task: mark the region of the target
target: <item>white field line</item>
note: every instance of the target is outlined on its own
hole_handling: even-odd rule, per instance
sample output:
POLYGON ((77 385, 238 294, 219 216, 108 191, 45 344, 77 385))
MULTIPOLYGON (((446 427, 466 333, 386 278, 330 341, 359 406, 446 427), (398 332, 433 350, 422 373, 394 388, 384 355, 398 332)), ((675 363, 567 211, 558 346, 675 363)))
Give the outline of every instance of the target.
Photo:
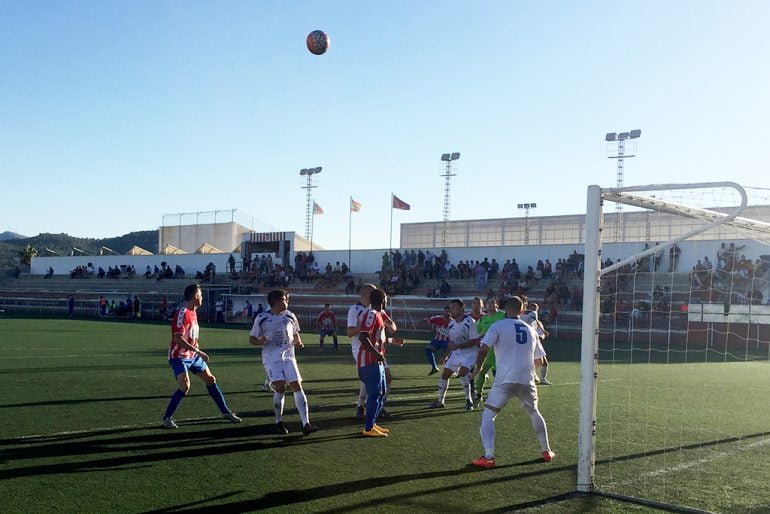
POLYGON ((618 482, 610 482, 606 487, 622 487, 639 482, 640 477, 647 477, 652 478, 683 471, 703 465, 724 458, 733 456, 737 454, 770 444, 770 438, 766 438, 741 446, 735 447, 725 451, 714 452, 709 456, 673 466, 662 467, 654 470, 643 473, 634 478, 618 482))
MULTIPOLYGON (((6 441, 23 441, 53 437, 101 432, 105 431, 159 427, 161 423, 158 421, 128 425, 122 425, 107 427, 100 427, 77 430, 56 432, 47 434, 37 434, 7 438, 6 441)), ((429 399, 437 397, 435 393, 415 395, 395 395, 389 396, 393 400, 410 400, 429 399)), ((183 423, 194 421, 204 421, 220 419, 220 416, 208 416, 204 417, 196 417, 180 419, 174 420, 183 423)), ((350 407, 354 406, 354 400, 345 402, 329 404, 325 403, 316 404, 325 407, 350 407)), ((459 390, 447 391, 447 397, 455 397, 459 398, 461 394, 459 390)), ((545 387, 565 386, 572 386, 579 385, 579 382, 569 382, 545 387)), ((618 381, 622 379, 598 380, 602 382, 618 381)))

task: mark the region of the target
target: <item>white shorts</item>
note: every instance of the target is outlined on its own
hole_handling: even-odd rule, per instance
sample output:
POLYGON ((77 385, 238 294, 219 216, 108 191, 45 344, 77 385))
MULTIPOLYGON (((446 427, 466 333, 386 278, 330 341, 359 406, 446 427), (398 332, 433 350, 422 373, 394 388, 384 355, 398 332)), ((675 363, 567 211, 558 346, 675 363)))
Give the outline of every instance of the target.
POLYGON ((282 360, 263 363, 267 373, 270 383, 278 381, 284 381, 288 383, 295 382, 301 382, 302 380, 297 364, 296 360, 282 360))
POLYGON ((519 399, 523 407, 527 406, 537 410, 538 398, 537 390, 535 385, 494 382, 488 394, 485 404, 501 410, 506 405, 511 398, 515 397, 519 399))
POLYGON ((542 341, 539 337, 535 346, 535 353, 534 351, 535 358, 545 357, 546 355, 544 348, 542 344, 542 341))
POLYGON ((475 365, 476 359, 476 352, 461 353, 456 351, 453 351, 443 367, 450 369, 455 372, 459 372, 460 367, 464 367, 470 370, 475 365))

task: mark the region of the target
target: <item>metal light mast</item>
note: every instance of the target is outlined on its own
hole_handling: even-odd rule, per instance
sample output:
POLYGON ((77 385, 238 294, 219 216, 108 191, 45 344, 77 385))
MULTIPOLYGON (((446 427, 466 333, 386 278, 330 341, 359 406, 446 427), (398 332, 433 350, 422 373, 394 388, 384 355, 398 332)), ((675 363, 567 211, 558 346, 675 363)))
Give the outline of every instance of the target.
POLYGON ((306 203, 305 235, 306 239, 310 240, 312 236, 313 206, 313 197, 312 190, 318 186, 313 186, 313 176, 321 172, 323 167, 316 167, 314 168, 304 169, 300 170, 300 175, 307 177, 306 185, 300 187, 307 190, 306 203))
POLYGON ((530 230, 529 225, 529 213, 530 209, 538 208, 536 203, 524 203, 522 204, 518 204, 517 208, 525 211, 525 223, 524 240, 524 244, 527 245, 529 244, 529 234, 530 230))
POLYGON ((441 161, 446 162, 445 173, 441 176, 445 178, 444 199, 443 211, 442 242, 442 246, 445 247, 447 243, 448 233, 448 224, 450 220, 451 181, 451 177, 456 176, 456 173, 453 173, 453 167, 452 162, 458 160, 461 154, 456 152, 449 154, 451 153, 442 154, 441 161))
MULTIPOLYGON (((622 187, 624 180, 624 159, 635 157, 636 145, 636 140, 641 134, 641 130, 637 129, 629 132, 613 133, 606 133, 605 140, 608 145, 609 154, 608 158, 613 159, 617 159, 617 187, 622 187), (617 151, 613 154, 610 149, 610 144, 617 141, 617 151), (630 154, 626 154, 626 145, 628 142, 630 154)), ((624 240, 623 206, 619 201, 616 205, 616 214, 617 220, 615 232, 615 241, 620 242, 624 240)))

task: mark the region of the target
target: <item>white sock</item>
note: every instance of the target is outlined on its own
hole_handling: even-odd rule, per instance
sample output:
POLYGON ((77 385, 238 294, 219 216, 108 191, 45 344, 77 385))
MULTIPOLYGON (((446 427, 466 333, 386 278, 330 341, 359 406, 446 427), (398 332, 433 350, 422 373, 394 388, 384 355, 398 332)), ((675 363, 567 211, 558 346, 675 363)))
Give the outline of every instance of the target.
POLYGON ((266 376, 264 383, 264 387, 267 388, 270 386, 270 381, 268 376, 266 376))
POLYGON ((538 409, 530 409, 525 407, 530 416, 533 429, 541 446, 541 451, 546 451, 550 450, 547 429, 545 421, 538 409))
POLYGON ((442 404, 445 402, 446 393, 448 388, 449 379, 445 379, 441 378, 439 381, 439 385, 438 402, 442 404))
POLYGON ((276 423, 282 422, 282 416, 284 404, 284 399, 285 395, 282 393, 274 392, 273 403, 276 423))
POLYGON ((367 397, 367 392, 365 384, 362 382, 360 382, 360 386, 359 393, 357 401, 357 406, 365 407, 366 403, 367 397))
POLYGON ((497 414, 488 409, 484 409, 482 416, 482 420, 480 428, 480 432, 486 458, 490 459, 494 458, 495 434, 495 419, 497 414))
POLYGON ((548 367, 547 365, 543 365, 540 369, 540 373, 541 381, 545 381, 548 371, 548 367))
POLYGON ((309 423, 309 418, 308 407, 306 397, 304 392, 305 391, 301 390, 294 393, 295 404, 298 410, 303 426, 309 423))
POLYGON ((467 374, 459 378, 462 384, 466 399, 467 402, 472 402, 471 388, 470 381, 467 374))

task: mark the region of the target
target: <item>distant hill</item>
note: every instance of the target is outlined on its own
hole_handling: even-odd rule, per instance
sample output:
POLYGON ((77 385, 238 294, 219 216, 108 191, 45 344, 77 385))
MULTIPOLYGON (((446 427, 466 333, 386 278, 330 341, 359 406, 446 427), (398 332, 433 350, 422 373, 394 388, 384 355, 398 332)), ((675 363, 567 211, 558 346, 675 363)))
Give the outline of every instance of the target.
POLYGON ((101 239, 78 238, 64 234, 57 234, 43 233, 36 236, 19 239, 11 239, 0 242, 0 270, 6 271, 11 269, 18 264, 19 255, 22 249, 29 245, 37 249, 39 255, 43 254, 46 248, 51 249, 61 255, 70 255, 74 247, 90 255, 97 255, 103 245, 120 254, 125 254, 132 246, 137 245, 153 253, 157 253, 158 235, 158 230, 132 232, 121 236, 101 239))
POLYGON ((2 233, 0 233, 0 241, 5 241, 17 239, 23 239, 28 237, 14 232, 6 231, 2 233))

